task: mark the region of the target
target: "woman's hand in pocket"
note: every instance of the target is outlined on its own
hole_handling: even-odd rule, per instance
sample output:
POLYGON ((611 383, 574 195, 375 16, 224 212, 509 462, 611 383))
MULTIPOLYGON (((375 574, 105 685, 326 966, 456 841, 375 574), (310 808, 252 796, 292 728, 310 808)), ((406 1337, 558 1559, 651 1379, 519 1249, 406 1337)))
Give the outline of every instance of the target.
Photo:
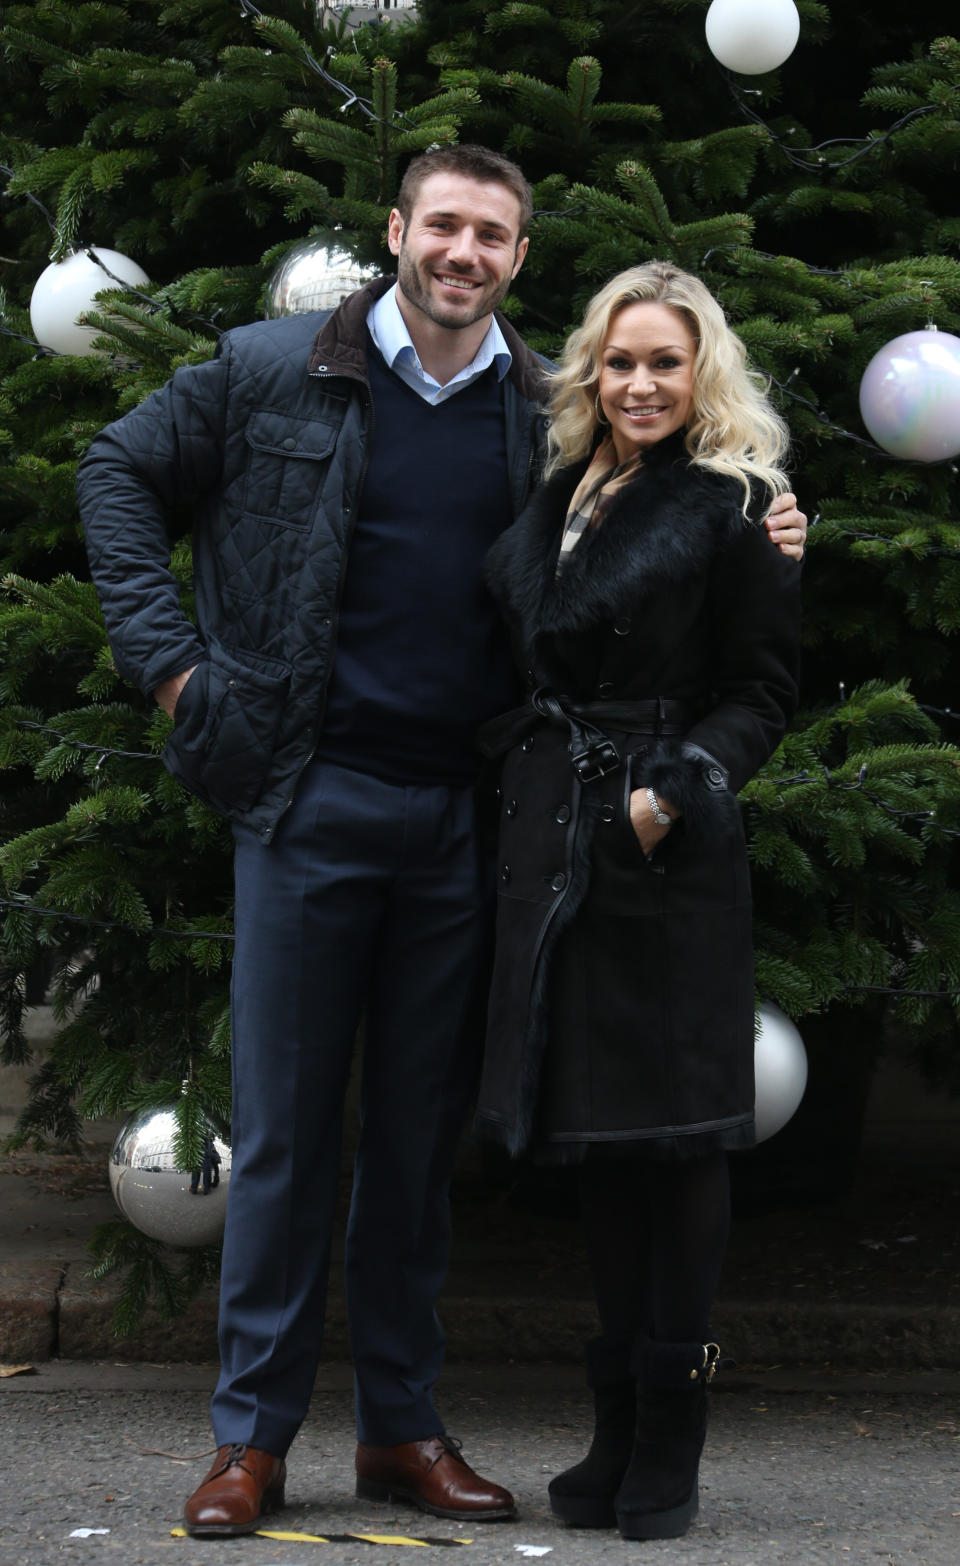
MULTIPOLYGON (((632 791, 630 797, 630 820, 644 853, 649 856, 657 845, 670 832, 672 824, 657 824, 645 786, 632 791)), ((674 818, 677 813, 675 807, 668 801, 658 797, 659 809, 674 818)))

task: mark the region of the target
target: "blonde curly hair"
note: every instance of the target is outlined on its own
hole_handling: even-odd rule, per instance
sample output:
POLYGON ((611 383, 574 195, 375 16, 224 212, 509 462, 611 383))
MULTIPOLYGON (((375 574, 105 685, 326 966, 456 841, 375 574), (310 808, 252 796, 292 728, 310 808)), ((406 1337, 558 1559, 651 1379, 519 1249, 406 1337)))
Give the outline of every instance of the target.
POLYGON ((589 301, 582 324, 569 336, 556 371, 551 374, 547 475, 590 454, 599 425, 596 402, 602 352, 614 317, 629 304, 650 301, 670 307, 684 318, 696 341, 692 414, 686 429, 685 446, 692 464, 739 479, 745 489, 744 515, 751 501, 751 480, 763 484, 773 495, 789 489, 782 465, 791 443, 787 426, 768 400, 762 376, 748 367, 745 346, 728 325, 722 309, 701 280, 666 262, 653 261, 619 272, 589 301))

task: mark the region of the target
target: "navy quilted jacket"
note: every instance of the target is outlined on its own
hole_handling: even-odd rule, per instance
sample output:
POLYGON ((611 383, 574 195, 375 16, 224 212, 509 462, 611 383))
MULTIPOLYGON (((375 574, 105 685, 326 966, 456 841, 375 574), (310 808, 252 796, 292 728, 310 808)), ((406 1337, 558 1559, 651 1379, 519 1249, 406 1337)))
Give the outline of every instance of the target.
MULTIPOLYGON (((356 292, 333 313, 300 315, 239 328, 224 335, 212 361, 178 370, 165 386, 95 438, 78 471, 78 497, 91 565, 117 668, 145 692, 195 664, 198 668, 179 696, 174 729, 163 754, 169 770, 188 788, 269 841, 317 741, 336 641, 338 608, 356 503, 363 479, 373 419, 366 369, 366 316, 373 300, 393 285, 389 277, 356 292), (183 504, 191 508, 197 625, 185 616, 171 568, 166 515, 183 504)), ((514 516, 521 510, 543 452, 542 365, 501 317, 514 362, 505 384, 508 461, 514 516)))

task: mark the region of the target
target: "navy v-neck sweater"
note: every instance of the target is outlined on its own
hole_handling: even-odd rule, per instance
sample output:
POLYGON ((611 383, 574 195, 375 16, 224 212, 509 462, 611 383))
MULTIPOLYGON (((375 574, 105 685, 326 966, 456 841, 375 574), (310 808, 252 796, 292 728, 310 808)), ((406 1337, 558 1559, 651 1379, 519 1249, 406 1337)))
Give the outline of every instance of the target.
POLYGON ((375 411, 372 442, 350 550, 340 610, 336 653, 318 754, 340 764, 401 783, 472 783, 479 767, 474 735, 480 723, 516 702, 516 684, 506 635, 482 579, 482 564, 489 547, 511 520, 502 389, 493 366, 473 384, 433 407, 390 371, 370 340, 367 367, 375 411))

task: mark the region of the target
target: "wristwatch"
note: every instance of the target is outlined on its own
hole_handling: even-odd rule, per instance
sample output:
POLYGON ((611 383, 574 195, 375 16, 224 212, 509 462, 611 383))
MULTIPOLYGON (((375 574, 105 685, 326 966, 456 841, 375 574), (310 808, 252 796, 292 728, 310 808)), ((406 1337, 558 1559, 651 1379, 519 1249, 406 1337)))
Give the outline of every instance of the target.
POLYGON ((656 824, 661 826, 673 824, 674 818, 663 810, 655 793, 651 787, 646 787, 645 792, 649 806, 656 824))

